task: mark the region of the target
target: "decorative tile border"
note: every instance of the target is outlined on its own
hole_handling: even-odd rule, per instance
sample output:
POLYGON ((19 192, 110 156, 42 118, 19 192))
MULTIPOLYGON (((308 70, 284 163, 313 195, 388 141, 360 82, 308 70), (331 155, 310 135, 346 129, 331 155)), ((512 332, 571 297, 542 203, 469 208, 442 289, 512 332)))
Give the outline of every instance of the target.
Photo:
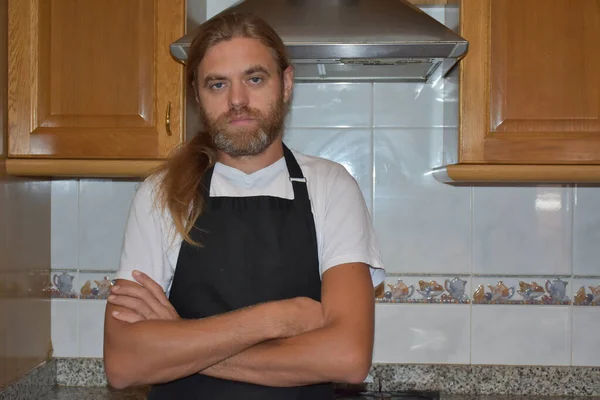
POLYGON ((492 304, 515 305, 569 305, 572 303, 569 297, 570 279, 555 277, 542 278, 544 277, 527 278, 501 277, 497 278, 491 277, 477 277, 473 279, 473 286, 475 289, 473 295, 473 304, 492 304))
POLYGON ((600 279, 586 278, 577 278, 573 280, 573 304, 576 306, 600 306, 600 279))
POLYGON ((49 285, 49 289, 51 294, 51 298, 70 299, 77 299, 78 297, 76 276, 77 278, 77 270, 52 270, 49 285))
POLYGON ((38 399, 49 393, 56 384, 56 360, 51 360, 37 366, 18 381, 4 388, 0 388, 0 400, 21 400, 38 399))
MULTIPOLYGON (((384 284, 376 294, 376 303, 431 304, 467 304, 488 305, 492 304, 517 305, 559 305, 600 306, 600 278, 589 277, 581 278, 568 278, 555 276, 526 278, 510 276, 492 277, 456 275, 452 276, 388 276, 384 284)), ((82 299, 87 300, 106 299, 114 282, 115 271, 61 270, 51 270, 50 275, 32 274, 32 279, 44 279, 36 287, 40 287, 43 292, 50 292, 50 297, 57 299, 82 299)), ((20 283, 15 280, 0 286, 0 296, 19 292, 20 283)))
POLYGON ((469 289, 469 280, 459 276, 449 277, 435 276, 423 277, 409 276, 397 277, 387 276, 384 286, 376 295, 376 302, 380 303, 437 304, 469 304, 470 300, 468 295, 469 289))
POLYGON ((375 298, 377 303, 428 304, 465 304, 488 305, 533 305, 556 306, 564 305, 587 306, 600 306, 600 277, 590 277, 537 276, 533 277, 519 276, 470 276, 461 275, 453 276, 423 276, 409 275, 397 276, 389 275, 383 284, 376 289, 375 298))
POLYGON ((79 271, 79 280, 81 284, 79 289, 80 299, 107 299, 110 293, 110 288, 114 283, 114 279, 110 278, 116 273, 112 272, 89 272, 79 271))
POLYGON ((113 278, 115 271, 97 271, 75 270, 52 270, 50 281, 47 289, 50 293, 52 299, 77 299, 88 300, 107 299, 110 292, 110 287, 115 283, 113 278))

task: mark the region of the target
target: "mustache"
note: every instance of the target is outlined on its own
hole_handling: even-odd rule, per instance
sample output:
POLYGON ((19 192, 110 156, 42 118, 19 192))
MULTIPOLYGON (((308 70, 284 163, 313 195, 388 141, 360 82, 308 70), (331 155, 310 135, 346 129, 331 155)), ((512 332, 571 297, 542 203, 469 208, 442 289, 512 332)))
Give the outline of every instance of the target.
POLYGON ((243 107, 232 108, 222 116, 228 120, 236 118, 245 117, 251 117, 257 119, 264 118, 261 112, 255 109, 253 109, 247 106, 241 106, 243 107))

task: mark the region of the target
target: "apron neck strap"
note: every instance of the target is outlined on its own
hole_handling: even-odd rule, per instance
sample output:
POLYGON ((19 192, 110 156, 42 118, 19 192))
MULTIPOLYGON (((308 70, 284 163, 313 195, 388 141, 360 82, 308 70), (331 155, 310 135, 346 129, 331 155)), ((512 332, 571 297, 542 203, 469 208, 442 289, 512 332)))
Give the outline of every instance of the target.
POLYGON ((310 201, 307 188, 306 179, 303 175, 302 171, 296 159, 289 148, 282 142, 284 154, 294 193, 294 202, 310 210, 310 201))
MULTIPOLYGON (((303 175, 302 171, 296 159, 289 148, 283 143, 282 143, 284 155, 288 171, 293 188, 294 194, 294 201, 310 208, 310 202, 306 183, 306 179, 303 175)), ((210 189, 211 181, 214 169, 214 166, 213 166, 207 170, 202 180, 202 189, 207 199, 210 196, 210 189)))

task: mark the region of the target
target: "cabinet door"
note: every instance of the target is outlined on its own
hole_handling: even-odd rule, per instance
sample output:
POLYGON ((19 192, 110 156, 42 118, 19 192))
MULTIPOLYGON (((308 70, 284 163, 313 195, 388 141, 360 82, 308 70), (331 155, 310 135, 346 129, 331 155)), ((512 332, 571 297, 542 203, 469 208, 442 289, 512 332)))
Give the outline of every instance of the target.
POLYGON ((464 163, 591 164, 600 162, 600 0, 461 0, 461 33, 470 43, 468 54, 461 63, 461 148, 460 161, 464 163))
POLYGON ((170 57, 169 44, 185 34, 185 0, 9 0, 9 157, 128 159, 161 159, 182 140, 183 84, 184 67, 170 57), (170 128, 165 120, 170 111, 170 128))

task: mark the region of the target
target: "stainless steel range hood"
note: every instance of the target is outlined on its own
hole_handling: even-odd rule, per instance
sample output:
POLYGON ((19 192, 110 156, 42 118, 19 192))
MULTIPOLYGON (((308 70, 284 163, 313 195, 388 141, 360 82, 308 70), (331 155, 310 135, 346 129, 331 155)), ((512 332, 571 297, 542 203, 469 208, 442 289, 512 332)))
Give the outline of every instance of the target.
MULTIPOLYGON (((427 14, 404 0, 246 0, 225 10, 221 13, 237 12, 252 13, 266 20, 282 37, 295 69, 296 81, 409 81, 426 82, 435 74, 444 76, 460 59, 467 52, 468 42, 427 14)), ((186 54, 195 32, 191 32, 171 45, 171 54, 185 64, 186 54)))

